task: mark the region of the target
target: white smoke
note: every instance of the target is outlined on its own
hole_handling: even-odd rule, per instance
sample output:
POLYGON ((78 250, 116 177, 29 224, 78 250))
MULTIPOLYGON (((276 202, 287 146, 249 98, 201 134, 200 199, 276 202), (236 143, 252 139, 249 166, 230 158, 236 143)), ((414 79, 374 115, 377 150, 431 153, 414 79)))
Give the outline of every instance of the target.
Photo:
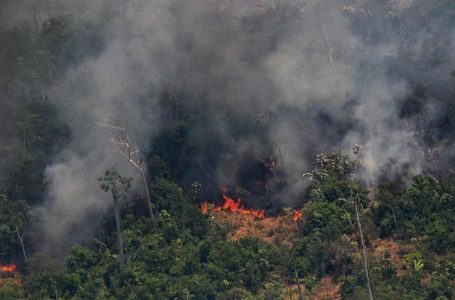
MULTIPOLYGON (((453 57, 453 43, 445 44, 447 31, 453 32, 454 24, 444 22, 427 25, 420 20, 438 11, 446 2, 418 1, 375 1, 371 0, 343 1, 301 0, 289 1, 130 0, 126 1, 31 1, 7 1, 2 10, 2 25, 11 26, 37 17, 42 21, 53 15, 68 13, 80 19, 101 24, 104 48, 100 55, 86 59, 67 71, 65 77, 53 85, 49 95, 71 127, 74 139, 55 164, 48 167, 46 173, 49 184, 48 200, 40 212, 45 239, 58 244, 62 237, 75 227, 74 241, 87 235, 85 216, 94 211, 104 212, 111 202, 97 186, 95 178, 109 168, 118 168, 130 174, 127 166, 111 153, 105 152, 108 135, 95 124, 109 113, 119 117, 144 152, 159 128, 161 112, 157 104, 159 92, 164 89, 183 90, 194 98, 203 97, 201 110, 209 111, 206 124, 191 134, 196 143, 204 144, 197 138, 209 130, 223 137, 232 149, 219 164, 218 175, 220 182, 234 182, 242 158, 249 153, 262 154, 263 138, 248 135, 237 141, 231 132, 232 116, 242 119, 259 119, 267 125, 267 140, 276 151, 280 150, 286 171, 292 179, 311 167, 311 160, 316 152, 342 148, 348 154, 354 144, 363 144, 367 171, 362 178, 373 183, 386 166, 392 174, 410 163, 413 175, 421 170, 421 159, 414 127, 400 118, 400 107, 404 99, 413 92, 410 81, 423 76, 422 69, 442 81, 446 80, 455 64, 453 57), (437 42, 442 53, 427 53, 428 45, 437 42), (436 60, 446 57, 447 64, 431 64, 436 60)), ((197 109, 193 102, 187 101, 187 109, 197 109)), ((301 190, 301 181, 289 189, 301 190)), ((438 113, 428 111, 427 121, 438 113)))

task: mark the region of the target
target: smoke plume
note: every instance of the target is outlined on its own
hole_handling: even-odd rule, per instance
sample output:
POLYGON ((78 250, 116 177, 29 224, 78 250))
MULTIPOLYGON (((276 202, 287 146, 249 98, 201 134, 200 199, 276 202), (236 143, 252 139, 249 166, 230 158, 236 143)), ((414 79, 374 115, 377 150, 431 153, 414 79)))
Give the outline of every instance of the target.
MULTIPOLYGON (((311 169, 315 153, 340 149, 349 154, 355 144, 363 145, 367 170, 361 178, 371 184, 384 174, 394 174, 406 167, 412 176, 428 167, 428 149, 438 153, 440 159, 450 157, 449 150, 453 144, 452 129, 445 110, 453 104, 453 84, 455 19, 448 11, 450 1, 400 0, 379 1, 375 0, 332 1, 314 0, 250 0, 246 1, 224 0, 218 1, 202 0, 54 1, 6 1, 2 8, 1 24, 12 27, 26 21, 39 20, 39 27, 51 16, 67 14, 83 21, 98 24, 104 47, 96 56, 84 59, 66 71, 65 76, 53 84, 48 96, 71 127, 73 139, 68 147, 45 172, 50 185, 46 204, 38 210, 44 235, 49 245, 59 245, 72 229, 71 240, 75 242, 90 233, 95 215, 103 213, 109 206, 111 200, 97 187, 96 178, 109 168, 127 170, 128 166, 112 153, 106 153, 108 133, 97 127, 97 122, 109 114, 117 116, 144 153, 168 117, 159 103, 164 91, 173 98, 182 95, 180 105, 188 111, 204 111, 204 123, 195 123, 189 136, 203 157, 211 146, 207 141, 210 136, 222 137, 224 148, 216 157, 215 172, 219 184, 236 184, 238 172, 246 158, 258 158, 271 154, 277 157, 288 178, 289 192, 279 196, 282 202, 292 204, 302 200, 293 198, 305 187, 300 178, 302 173, 311 169), (417 111, 408 110, 406 104, 423 103, 417 111), (248 132, 242 124, 258 126, 257 132, 248 132)), ((190 166, 185 175, 189 180, 198 180, 190 166)))

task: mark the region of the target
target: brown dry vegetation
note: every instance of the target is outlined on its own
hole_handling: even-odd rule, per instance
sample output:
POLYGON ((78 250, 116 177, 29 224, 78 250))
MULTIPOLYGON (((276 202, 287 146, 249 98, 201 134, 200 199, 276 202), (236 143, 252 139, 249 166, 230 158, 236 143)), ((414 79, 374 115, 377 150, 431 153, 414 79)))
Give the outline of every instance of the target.
MULTIPOLYGON (((285 209, 283 214, 275 217, 266 217, 262 219, 255 219, 250 216, 238 214, 227 211, 219 211, 213 214, 215 221, 221 224, 223 224, 232 228, 229 237, 234 240, 247 236, 253 236, 270 243, 292 246, 292 239, 298 230, 298 223, 300 220, 296 222, 292 220, 293 212, 291 209, 285 209)), ((310 300, 341 299, 341 284, 335 283, 331 277, 323 277, 316 285, 311 292, 305 289, 303 279, 301 279, 300 287, 303 299, 310 300)), ((287 284, 284 292, 283 299, 299 300, 299 295, 297 284, 287 284)))
POLYGON ((405 254, 415 250, 415 247, 412 245, 402 245, 391 239, 377 239, 372 241, 372 254, 376 257, 380 259, 388 259, 398 268, 396 272, 396 276, 402 276, 406 273, 406 268, 403 261, 405 254))
MULTIPOLYGON (((227 211, 218 211, 213 213, 213 218, 218 224, 226 226, 231 229, 229 236, 232 240, 237 240, 242 237, 253 236, 269 243, 292 246, 292 239, 298 231, 298 222, 292 220, 293 211, 290 209, 285 209, 283 214, 275 217, 266 216, 264 219, 258 219, 251 216, 234 213, 227 211)), ((379 259, 389 259, 397 268, 397 276, 402 276, 406 272, 403 260, 406 254, 413 250, 412 245, 402 245, 391 239, 376 239, 371 241, 370 254, 379 259)), ((300 286, 303 299, 319 300, 330 299, 341 299, 341 284, 334 282, 333 277, 327 276, 320 280, 310 292, 304 288, 304 283, 302 278, 300 286)), ((284 299, 299 300, 298 286, 295 284, 285 284, 286 287, 283 296, 284 299)))
POLYGON ((298 223, 292 220, 292 211, 288 209, 281 215, 274 217, 266 217, 262 219, 258 219, 251 216, 234 213, 227 211, 220 211, 213 214, 216 221, 221 224, 224 224, 232 228, 232 230, 229 235, 231 239, 236 240, 242 237, 249 236, 253 236, 270 243, 286 244, 291 245, 292 238, 298 230, 298 223))
MULTIPOLYGON (((321 279, 311 291, 311 292, 304 288, 302 281, 299 289, 301 289, 302 297, 305 300, 341 300, 341 285, 334 282, 332 278, 327 276, 321 279)), ((298 287, 295 283, 290 285, 287 285, 283 295, 283 299, 299 300, 299 294, 298 287)))

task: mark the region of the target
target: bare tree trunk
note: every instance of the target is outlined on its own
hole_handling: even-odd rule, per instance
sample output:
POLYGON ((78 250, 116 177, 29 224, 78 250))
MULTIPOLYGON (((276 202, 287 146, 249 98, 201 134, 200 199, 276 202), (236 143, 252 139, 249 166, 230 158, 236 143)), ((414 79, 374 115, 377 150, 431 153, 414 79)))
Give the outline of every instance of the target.
POLYGON ((105 121, 98 122, 98 126, 111 128, 113 132, 112 135, 111 141, 115 148, 110 150, 118 152, 127 159, 128 163, 138 170, 141 174, 143 181, 147 198, 148 211, 153 223, 156 224, 153 209, 151 198, 146 176, 146 173, 142 164, 142 160, 139 156, 139 148, 137 145, 134 151, 132 149, 128 133, 126 128, 118 126, 112 123, 112 120, 105 121), (113 131, 121 131, 124 136, 122 137, 116 135, 113 131), (136 157, 132 158, 134 154, 136 157))
POLYGON ((18 238, 19 242, 21 246, 22 251, 25 262, 29 261, 28 260, 26 253, 26 252, 23 239, 19 231, 19 230, 18 226, 15 226, 16 231, 18 238))
POLYGON ((398 229, 397 221, 394 208, 392 206, 391 208, 393 217, 395 226, 395 229, 398 229))
POLYGON ((36 2, 33 6, 33 21, 34 25, 35 33, 38 33, 39 31, 38 19, 37 14, 37 6, 36 2))
POLYGON ((356 220, 358 228, 361 244, 364 263, 364 269, 367 283, 368 297, 369 300, 374 300, 370 275, 369 269, 369 265, 367 253, 366 246, 363 234, 360 218, 358 204, 358 199, 356 198, 354 199, 351 193, 351 200, 353 201, 354 211, 355 209, 356 220))
POLYGON ((121 229, 120 219, 118 195, 117 192, 116 187, 112 186, 111 188, 114 204, 114 212, 116 225, 117 237, 117 242, 119 250, 119 262, 120 270, 122 273, 125 267, 125 259, 123 247, 123 241, 121 229))
POLYGON ((151 198, 149 189, 145 173, 143 168, 141 165, 140 169, 141 175, 143 180, 147 198, 148 206, 148 210, 153 223, 156 224, 152 206, 151 202, 151 198))
POLYGON ((301 291, 299 279, 298 274, 296 268, 295 270, 295 274, 298 290, 299 296, 299 300, 303 300, 302 294, 301 291))
POLYGON ((291 285, 288 279, 289 293, 289 300, 292 300, 292 292, 291 285))

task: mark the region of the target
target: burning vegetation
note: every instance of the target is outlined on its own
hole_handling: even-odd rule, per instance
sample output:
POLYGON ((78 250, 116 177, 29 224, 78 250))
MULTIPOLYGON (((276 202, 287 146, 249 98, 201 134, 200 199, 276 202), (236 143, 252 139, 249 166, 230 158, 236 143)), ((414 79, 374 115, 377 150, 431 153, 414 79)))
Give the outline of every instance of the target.
POLYGON ((297 210, 295 210, 293 214, 292 219, 295 223, 296 222, 303 217, 303 213, 301 211, 297 210))
POLYGON ((303 213, 299 210, 293 210, 289 208, 283 210, 281 214, 277 216, 266 215, 265 209, 256 209, 246 208, 240 198, 234 199, 227 195, 227 190, 223 189, 223 201, 220 205, 211 204, 204 202, 200 204, 200 210, 203 215, 212 215, 216 222, 227 225, 233 230, 230 234, 231 239, 236 240, 242 237, 249 236, 253 236, 265 241, 273 243, 278 242, 282 242, 290 244, 290 239, 298 228, 297 224, 303 217, 303 213))
MULTIPOLYGON (((245 208, 240 197, 236 201, 224 193, 222 197, 224 200, 223 204, 213 206, 213 212, 227 211, 232 213, 236 213, 247 216, 251 216, 255 219, 262 219, 266 216, 264 210, 260 209, 249 209, 245 208)), ((200 207, 202 214, 207 215, 209 212, 209 205, 207 202, 203 202, 200 207)))
POLYGON ((287 1, 229 0, 147 1, 143 0, 85 1, 67 0, 53 8, 52 0, 0 1, 0 72, 0 215, 1 251, 4 265, 0 264, 0 299, 300 299, 455 299, 455 85, 455 7, 452 0, 365 0, 352 2, 305 0, 287 1), (107 195, 95 188, 94 178, 100 176, 100 185, 107 195), (226 183, 233 192, 218 188, 226 183), (27 22, 15 20, 20 14, 27 22))
POLYGON ((16 265, 10 264, 8 265, 0 265, 0 273, 3 274, 11 276, 17 275, 17 269, 16 265))
MULTIPOLYGON (((4 287, 8 286, 15 289, 22 286, 22 281, 20 277, 19 278, 19 273, 17 269, 17 266, 13 264, 7 264, 5 265, 0 265, 0 288, 4 288, 4 287)), ((1 296, 2 295, 0 291, 0 298, 1 296)))
MULTIPOLYGON (((200 203, 200 209, 202 214, 207 215, 209 214, 209 207, 211 206, 214 207, 210 210, 215 213, 223 211, 246 216, 250 216, 254 219, 261 220, 266 217, 265 210, 261 209, 249 209, 245 208, 243 203, 241 199, 239 198, 235 200, 226 194, 227 190, 223 189, 224 192, 222 196, 224 201, 221 205, 211 205, 207 202, 200 203)), ((298 210, 294 210, 292 217, 292 221, 296 222, 303 217, 303 213, 298 210)))

